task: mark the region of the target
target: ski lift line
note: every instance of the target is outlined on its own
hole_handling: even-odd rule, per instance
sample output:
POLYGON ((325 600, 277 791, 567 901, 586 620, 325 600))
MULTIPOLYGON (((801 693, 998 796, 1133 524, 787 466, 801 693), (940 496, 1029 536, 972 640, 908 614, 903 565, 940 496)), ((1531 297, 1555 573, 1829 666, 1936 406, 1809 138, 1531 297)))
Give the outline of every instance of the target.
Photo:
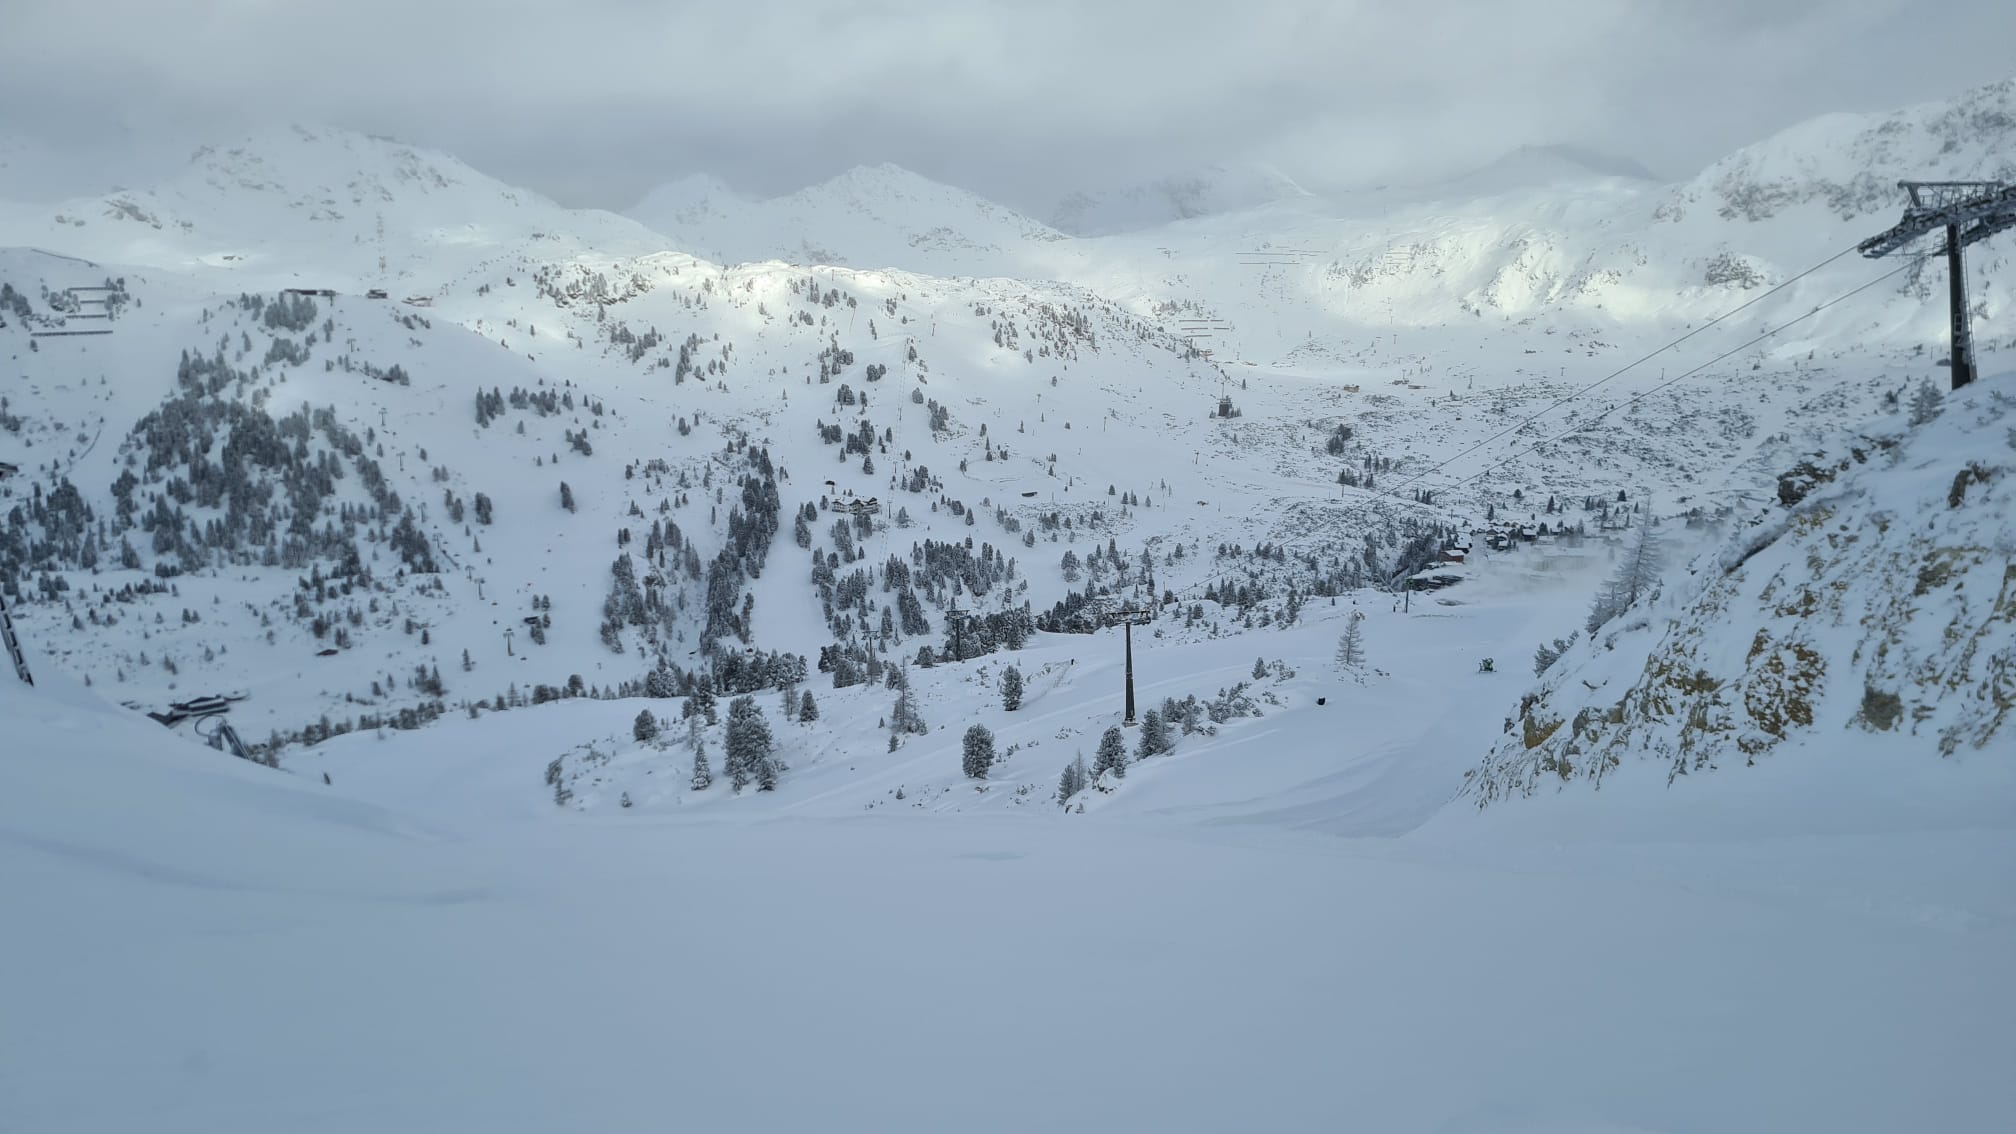
MULTIPOLYGON (((1710 360, 1661 382, 1618 405, 1602 411, 1588 421, 1549 437, 1492 464, 1472 476, 1448 486, 1458 488, 1482 479, 1497 469, 1532 453, 1545 446, 1585 431, 1612 414, 1631 407, 1687 378, 1700 373, 1836 305, 1909 269, 1913 263, 1907 262, 1849 291, 1783 323, 1769 329, 1740 345, 1710 360)), ((1927 258, 1919 255, 1915 260, 1927 258)))
POLYGON ((1513 433, 1637 367, 1670 350, 1855 251, 1853 245, 1786 280, 1740 305, 1598 379, 1570 392, 1518 422, 1497 432, 1425 471, 1414 479, 1403 483, 1399 488, 1439 471, 1451 464, 1513 433))
MULTIPOLYGON (((1781 332, 1903 272, 1936 253, 1915 255, 1895 268, 1758 335, 1711 360, 1664 381, 1582 423, 1491 464, 1475 474, 1437 489, 1444 492, 1480 481, 1494 471, 1545 446, 1587 430, 1597 422, 1622 409, 1626 409, 1781 332)), ((1346 507, 1332 522, 1346 521, 1369 509, 1377 501, 1389 497, 1399 503, 1399 491, 1420 482, 1480 448, 1532 422, 1575 397, 1744 310, 1771 294, 1855 251, 1851 246, 1706 324, 1617 371, 1478 444, 1360 502, 1346 507)), ((1172 592, 1180 597, 1197 591, 1214 582, 1235 577, 1238 569, 1229 569, 1208 575, 1172 592)), ((1283 549, 1289 549, 1300 540, 1282 540, 1283 549)))

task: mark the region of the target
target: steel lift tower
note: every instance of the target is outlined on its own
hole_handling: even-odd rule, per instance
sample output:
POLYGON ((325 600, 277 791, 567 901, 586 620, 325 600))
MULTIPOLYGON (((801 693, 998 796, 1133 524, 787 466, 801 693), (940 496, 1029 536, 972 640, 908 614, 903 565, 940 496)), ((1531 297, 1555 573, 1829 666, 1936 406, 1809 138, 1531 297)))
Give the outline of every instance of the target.
POLYGON ((1125 641, 1125 687, 1123 727, 1133 727, 1138 723, 1136 718, 1131 631, 1134 626, 1147 624, 1154 619, 1153 609, 1129 607, 1108 612, 1100 616, 1101 624, 1108 626, 1118 624, 1123 626, 1125 641))
POLYGON ((1899 183, 1911 199, 1899 223, 1885 232, 1861 242, 1857 248, 1865 257, 1876 258, 1891 254, 1935 229, 1945 228, 1945 253, 1948 261, 1951 316, 1951 355, 1952 387, 1956 390, 1974 381, 1975 374, 1963 255, 1966 246, 2016 226, 2016 184, 1993 181, 1905 181, 1899 183))

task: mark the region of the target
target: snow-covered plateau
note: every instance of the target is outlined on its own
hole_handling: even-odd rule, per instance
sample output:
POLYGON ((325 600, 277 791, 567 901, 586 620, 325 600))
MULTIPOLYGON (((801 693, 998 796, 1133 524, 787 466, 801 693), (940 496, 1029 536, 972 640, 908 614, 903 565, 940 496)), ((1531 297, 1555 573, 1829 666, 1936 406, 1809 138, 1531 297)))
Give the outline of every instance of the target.
POLYGON ((0 1131, 1271 1130, 1558 1134, 2007 1130, 2016 1114, 2016 731, 2016 236, 1968 250, 1980 381, 1948 390, 1945 261, 1929 246, 1870 262, 1852 248, 1897 219, 1899 178, 2016 178, 2016 80, 1890 114, 1829 116, 1761 141, 1674 185, 1597 155, 1534 149, 1440 187, 1325 196, 1271 171, 1219 167, 1065 201, 1051 224, 889 165, 766 201, 701 176, 657 188, 626 215, 565 209, 435 151, 300 125, 205 149, 159 183, 57 202, 40 197, 33 148, 0 140, 0 588, 33 685, 0 673, 0 1131))

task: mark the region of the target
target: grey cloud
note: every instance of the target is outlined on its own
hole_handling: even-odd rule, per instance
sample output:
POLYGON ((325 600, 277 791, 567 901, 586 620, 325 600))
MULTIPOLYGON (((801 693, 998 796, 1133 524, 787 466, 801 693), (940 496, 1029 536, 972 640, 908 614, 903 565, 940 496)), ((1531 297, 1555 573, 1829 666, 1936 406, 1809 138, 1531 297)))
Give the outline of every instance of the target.
POLYGON ((0 9, 0 133, 40 134, 54 146, 154 162, 172 141, 219 140, 260 119, 327 122, 443 148, 494 174, 572 203, 624 208, 654 182, 709 171, 754 194, 783 192, 859 163, 887 161, 1041 212, 1064 192, 1222 161, 1264 160, 1316 185, 1424 180, 1479 165, 1522 143, 1579 142, 1633 157, 1680 177, 1728 150, 1820 111, 1881 109, 2008 76, 2016 7, 1999 0, 1444 0, 1432 3, 989 0, 773 0, 766 2, 355 0, 332 4, 252 0, 165 4, 152 0, 7 0, 0 9))

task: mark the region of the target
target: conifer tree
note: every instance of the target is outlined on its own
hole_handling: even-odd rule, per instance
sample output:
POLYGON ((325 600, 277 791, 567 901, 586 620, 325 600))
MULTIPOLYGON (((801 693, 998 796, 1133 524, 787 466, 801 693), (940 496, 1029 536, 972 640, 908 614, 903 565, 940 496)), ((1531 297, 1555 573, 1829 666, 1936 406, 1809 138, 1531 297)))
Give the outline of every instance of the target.
POLYGON ((1063 805, 1090 783, 1090 775, 1081 752, 1063 769, 1055 799, 1063 805))
MULTIPOLYGON (((773 746, 773 739, 767 723, 753 697, 745 696, 736 697, 731 703, 725 741, 725 769, 734 787, 739 791, 751 781, 764 775, 763 767, 770 759, 773 746)), ((769 772, 774 787, 775 769, 769 772)))
POLYGON ((1359 670, 1365 665, 1365 658, 1360 618, 1354 612, 1339 640, 1335 656, 1336 663, 1340 668, 1354 672, 1359 670))
POLYGON ((965 734, 962 747, 962 767, 964 774, 970 778, 984 780, 995 759, 994 736, 985 726, 976 724, 970 727, 965 734))
POLYGON ((898 697, 889 717, 889 725, 892 735, 922 735, 928 732, 928 727, 923 720, 917 706, 914 692, 906 681, 898 691, 898 697))
POLYGON ((696 678, 685 705, 682 709, 682 717, 703 717, 709 725, 717 722, 716 702, 711 686, 710 680, 703 676, 696 678))
POLYGON ((1137 750, 1137 759, 1145 759, 1169 752, 1173 745, 1168 735, 1167 724, 1160 710, 1150 709, 1142 716, 1140 737, 1137 750))
POLYGON ((819 713, 811 691, 807 689, 802 692, 797 717, 801 723, 811 723, 819 720, 819 713))
POLYGON ((1096 752, 1091 776, 1095 782, 1110 771, 1117 778, 1124 778, 1127 761, 1123 731, 1115 725, 1105 731, 1096 752))
POLYGON ((1534 671, 1536 677, 1544 674, 1574 642, 1578 634, 1572 633, 1566 638, 1555 638, 1551 646, 1545 642, 1536 649, 1534 671))
POLYGON ((1024 687, 1023 677, 1018 667, 1011 665, 1004 670, 1000 680, 1000 688, 1003 710, 1011 712, 1017 710, 1021 704, 1024 687))
POLYGON ((705 751, 702 719, 697 716, 688 717, 688 738, 694 754, 693 771, 691 785, 693 790, 704 790, 711 785, 713 778, 705 751))
POLYGON ((633 739, 640 743, 647 743, 658 737, 659 729, 658 723, 652 713, 648 709, 639 712, 633 723, 633 739))
POLYGON ((1612 575, 1600 586, 1584 629, 1593 635, 1604 625, 1622 613, 1657 584, 1661 550, 1650 518, 1638 528, 1638 536, 1630 552, 1618 564, 1612 575))
POLYGON ((1931 381, 1923 381, 1912 397, 1909 423, 1914 426, 1924 425, 1937 417, 1943 406, 1943 395, 1931 381))

